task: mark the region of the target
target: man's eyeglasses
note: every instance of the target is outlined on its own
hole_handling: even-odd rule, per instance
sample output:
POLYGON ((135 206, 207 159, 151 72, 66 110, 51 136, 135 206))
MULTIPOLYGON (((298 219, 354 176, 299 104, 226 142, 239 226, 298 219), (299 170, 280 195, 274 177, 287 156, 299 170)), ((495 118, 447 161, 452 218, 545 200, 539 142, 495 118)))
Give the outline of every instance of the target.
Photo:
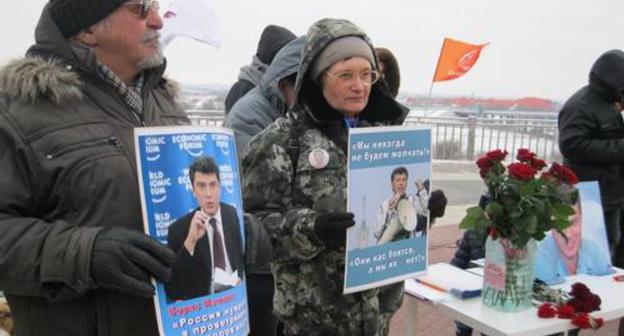
POLYGON ((149 14, 150 10, 155 9, 157 12, 160 7, 159 2, 155 0, 141 0, 139 1, 129 1, 123 4, 123 6, 129 6, 132 12, 134 13, 142 19, 146 19, 149 14))
POLYGON ((346 85, 348 84, 352 84, 357 77, 365 85, 372 85, 380 79, 380 73, 376 70, 369 70, 367 71, 363 71, 358 74, 350 71, 346 71, 337 73, 326 72, 328 76, 334 77, 337 80, 342 84, 346 85))

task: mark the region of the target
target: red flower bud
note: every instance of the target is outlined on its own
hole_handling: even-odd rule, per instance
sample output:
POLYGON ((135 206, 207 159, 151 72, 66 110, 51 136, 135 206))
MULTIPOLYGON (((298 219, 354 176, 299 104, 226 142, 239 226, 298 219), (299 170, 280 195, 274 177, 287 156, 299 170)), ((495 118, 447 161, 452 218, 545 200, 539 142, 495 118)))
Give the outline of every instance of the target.
POLYGON ((575 313, 575 309, 572 305, 564 304, 557 309, 557 314, 559 318, 567 319, 571 319, 574 317, 575 313))
POLYGON ((535 159, 530 162, 530 163, 533 169, 534 168, 537 172, 545 167, 546 167, 546 162, 543 160, 539 159, 535 159))
POLYGON ((549 303, 543 303, 538 309, 538 317, 543 318, 554 318, 557 312, 556 308, 551 304, 549 303))
POLYGON ((522 181, 527 181, 533 179, 536 173, 535 169, 533 169, 530 165, 523 163, 513 163, 508 166, 509 170, 509 174, 515 178, 522 181))
POLYGON ((575 298, 580 299, 584 299, 588 297, 591 293, 590 289, 584 284, 580 282, 575 282, 571 287, 570 295, 571 295, 575 298))
POLYGON ((504 160, 508 153, 506 150, 497 149, 486 153, 486 157, 487 157, 491 160, 495 161, 499 161, 499 162, 504 160))
POLYGON ((578 313, 571 321, 572 324, 582 329, 588 329, 590 328, 594 330, 598 329, 604 325, 604 318, 595 318, 586 313, 578 313))
POLYGON ((517 157, 516 155, 517 160, 518 160, 522 162, 529 162, 533 161, 534 158, 535 160, 536 154, 532 152, 528 149, 522 148, 520 148, 517 153, 517 157))

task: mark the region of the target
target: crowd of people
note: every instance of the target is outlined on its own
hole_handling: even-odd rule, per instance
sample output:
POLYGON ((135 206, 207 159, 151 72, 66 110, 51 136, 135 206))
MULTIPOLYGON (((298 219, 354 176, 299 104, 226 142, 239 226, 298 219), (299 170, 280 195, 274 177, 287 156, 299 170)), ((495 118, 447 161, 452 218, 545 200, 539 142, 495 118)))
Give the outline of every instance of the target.
MULTIPOLYGON (((241 68, 240 77, 227 96, 225 126, 234 129, 241 166, 245 240, 244 247, 234 209, 219 201, 219 168, 210 158, 196 163, 188 171, 198 208, 171 224, 168 247, 144 234, 133 137, 134 127, 189 125, 189 119, 176 101, 178 93, 175 83, 163 76, 167 64, 157 41, 163 24, 156 0, 48 0, 35 30, 35 42, 22 57, 0 68, 0 154, 2 165, 0 207, 0 290, 6 295, 17 335, 158 335, 151 277, 166 283, 169 300, 185 299, 220 291, 210 281, 211 269, 191 280, 178 275, 179 268, 196 269, 205 261, 229 271, 246 269, 251 335, 388 335, 391 319, 403 302, 402 283, 343 295, 346 230, 354 225, 354 216, 346 208, 348 129, 402 124, 409 110, 395 100, 401 83, 398 62, 390 50, 375 47, 363 29, 344 19, 323 19, 313 23, 305 35, 298 37, 284 27, 269 25, 264 29, 251 63, 241 68), (227 249, 205 258, 202 253, 223 241, 236 241, 237 250, 227 249)), ((624 267, 621 236, 624 202, 624 122, 620 114, 624 107, 624 52, 612 51, 601 56, 591 70, 590 84, 571 97, 560 113, 560 147, 565 158, 582 180, 598 180, 602 191, 608 236, 614 265, 624 267)), ((443 217, 447 201, 441 189, 430 192, 416 176, 417 195, 406 195, 407 171, 399 170, 391 176, 393 196, 386 203, 380 237, 399 200, 406 199, 418 206, 418 216, 443 217)), ((466 260, 482 257, 482 242, 467 233, 458 253, 466 260)))

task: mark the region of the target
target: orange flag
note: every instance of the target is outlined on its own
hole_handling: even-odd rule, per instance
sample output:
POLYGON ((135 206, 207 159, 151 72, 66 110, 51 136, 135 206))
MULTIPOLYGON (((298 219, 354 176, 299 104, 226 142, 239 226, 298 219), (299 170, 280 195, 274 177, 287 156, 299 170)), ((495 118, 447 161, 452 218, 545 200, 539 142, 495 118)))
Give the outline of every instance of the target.
POLYGON ((434 76, 433 82, 446 81, 455 79, 463 75, 469 71, 479 58, 482 49, 489 44, 477 45, 470 44, 447 38, 445 38, 444 41, 434 76))

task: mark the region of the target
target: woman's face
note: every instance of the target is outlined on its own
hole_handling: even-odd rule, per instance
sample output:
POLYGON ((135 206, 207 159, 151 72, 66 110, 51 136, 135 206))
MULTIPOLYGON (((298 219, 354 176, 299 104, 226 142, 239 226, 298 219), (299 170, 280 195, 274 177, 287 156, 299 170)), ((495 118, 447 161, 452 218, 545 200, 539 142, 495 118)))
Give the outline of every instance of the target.
POLYGON ((580 205, 577 202, 573 207, 576 213, 570 217, 571 225, 564 230, 566 237, 563 236, 556 232, 553 232, 554 238, 557 245, 562 252, 578 252, 581 243, 582 235, 582 214, 579 208, 580 205))
POLYGON ((321 82, 323 95, 330 106, 341 112, 346 116, 353 117, 357 116, 367 105, 371 86, 371 76, 373 79, 375 74, 371 75, 372 70, 370 62, 366 59, 361 57, 355 57, 336 62, 323 73, 321 82))

